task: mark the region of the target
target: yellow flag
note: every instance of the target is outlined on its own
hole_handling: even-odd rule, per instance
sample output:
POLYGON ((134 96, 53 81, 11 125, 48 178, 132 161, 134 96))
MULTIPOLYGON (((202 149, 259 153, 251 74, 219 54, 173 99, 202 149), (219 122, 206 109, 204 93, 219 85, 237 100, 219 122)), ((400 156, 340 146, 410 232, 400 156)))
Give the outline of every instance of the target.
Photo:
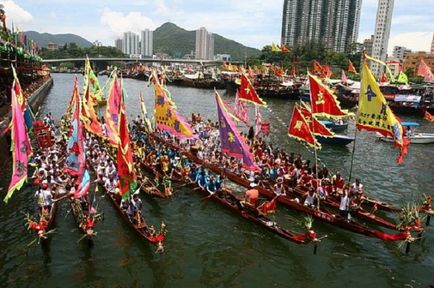
POLYGON ((404 138, 404 132, 401 124, 389 107, 384 96, 380 90, 379 86, 372 73, 368 68, 366 63, 363 63, 361 77, 362 77, 360 94, 359 99, 359 115, 357 124, 357 128, 366 130, 379 132, 385 136, 389 136, 394 138, 395 142, 401 149, 401 156, 397 162, 402 163, 402 158, 406 153, 406 147, 408 143, 408 140, 404 138))

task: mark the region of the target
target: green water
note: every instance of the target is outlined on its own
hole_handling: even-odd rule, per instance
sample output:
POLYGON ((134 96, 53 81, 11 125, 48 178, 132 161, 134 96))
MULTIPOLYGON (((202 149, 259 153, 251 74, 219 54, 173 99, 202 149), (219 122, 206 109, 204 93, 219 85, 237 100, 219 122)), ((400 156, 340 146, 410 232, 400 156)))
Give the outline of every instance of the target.
MULTIPOLYGON (((318 235, 329 235, 320 245, 317 255, 313 255, 313 247, 293 244, 249 222, 211 201, 201 201, 203 196, 187 188, 177 189, 173 199, 165 200, 144 198, 144 212, 149 223, 157 225, 164 220, 169 230, 164 254, 154 254, 155 248, 140 240, 123 222, 106 198, 99 199, 99 207, 105 213, 104 221, 97 224, 98 233, 93 247, 88 247, 85 242, 76 243, 81 236, 71 215, 67 215, 68 205, 64 202, 58 214, 55 234, 47 244, 25 248, 34 237, 25 229, 22 212, 34 211, 32 186, 15 193, 9 204, 0 204, 0 287, 345 287, 426 287, 434 282, 434 229, 429 226, 422 240, 412 245, 410 255, 406 256, 398 243, 387 243, 343 230, 318 221, 313 222, 318 235)), ((369 194, 398 205, 419 200, 422 193, 433 193, 434 173, 434 145, 411 145, 404 165, 398 166, 394 161, 398 152, 391 145, 375 140, 375 135, 362 132, 358 136, 353 172, 355 177, 360 177, 369 194)), ((196 112, 213 119, 217 118, 213 91, 169 87, 181 113, 186 115, 196 112)), ((263 110, 263 118, 272 121, 272 142, 289 150, 309 156, 310 152, 286 136, 286 127, 277 123, 276 116, 288 124, 293 103, 267 99, 271 111, 263 110)), ((54 85, 43 106, 43 111, 51 111, 56 120, 62 115, 69 100, 73 78, 71 74, 54 74, 54 85)), ((128 94, 127 103, 128 115, 131 121, 139 112, 139 91, 145 92, 147 106, 152 108, 152 90, 140 81, 125 79, 124 84, 128 94)), ((320 159, 332 170, 339 167, 344 175, 348 175, 352 147, 342 148, 325 147, 319 154, 320 159)), ((279 206, 277 218, 284 226, 303 231, 298 223, 304 216, 279 206)), ((433 131, 432 124, 422 122, 421 131, 433 131)), ((0 181, 4 196, 8 181, 4 176, 0 181)), ((223 97, 231 100, 231 96, 222 91, 223 97)))

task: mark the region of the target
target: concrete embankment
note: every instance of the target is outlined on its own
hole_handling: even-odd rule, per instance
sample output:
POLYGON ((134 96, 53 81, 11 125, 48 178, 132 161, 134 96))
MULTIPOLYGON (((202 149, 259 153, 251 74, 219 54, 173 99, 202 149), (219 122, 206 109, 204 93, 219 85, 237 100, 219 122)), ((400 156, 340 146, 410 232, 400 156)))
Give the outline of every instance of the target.
MULTIPOLYGON (((3 130, 6 128, 10 120, 10 111, 4 119, 5 119, 2 124, 0 128, 1 129, 0 134, 0 169, 2 170, 7 165, 12 165, 11 160, 10 145, 11 141, 10 137, 10 133, 7 133, 7 135, 3 135, 3 130)), ((53 80, 54 79, 50 78, 40 87, 31 94, 28 98, 28 102, 32 108, 32 110, 36 113, 41 105, 48 94, 50 90, 53 85, 53 80)), ((0 175, 4 175, 2 171, 0 175)))

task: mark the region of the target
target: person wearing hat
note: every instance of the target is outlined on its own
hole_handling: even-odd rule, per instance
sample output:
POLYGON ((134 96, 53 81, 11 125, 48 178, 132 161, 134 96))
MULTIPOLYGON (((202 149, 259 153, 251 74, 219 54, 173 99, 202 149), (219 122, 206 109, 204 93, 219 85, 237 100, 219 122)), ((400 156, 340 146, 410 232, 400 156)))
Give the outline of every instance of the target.
POLYGON ((274 193, 277 195, 275 196, 286 195, 286 190, 283 184, 283 179, 284 178, 280 177, 278 179, 277 177, 277 182, 274 186, 274 193))
POLYGON ((35 196, 38 207, 39 212, 40 212, 44 209, 48 209, 48 212, 51 208, 52 204, 52 197, 51 192, 49 189, 48 183, 43 183, 41 186, 41 188, 35 192, 35 196))

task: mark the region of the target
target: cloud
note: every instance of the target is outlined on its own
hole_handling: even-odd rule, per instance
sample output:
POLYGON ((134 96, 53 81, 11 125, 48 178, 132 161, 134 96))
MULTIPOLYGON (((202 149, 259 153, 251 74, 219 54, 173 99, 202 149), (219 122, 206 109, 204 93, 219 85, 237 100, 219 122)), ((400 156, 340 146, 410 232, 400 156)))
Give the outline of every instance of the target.
POLYGON ((131 31, 137 33, 145 29, 155 29, 156 25, 153 20, 145 16, 140 12, 130 12, 126 14, 120 12, 114 11, 108 8, 105 8, 102 13, 100 19, 101 23, 110 30, 115 37, 120 37, 124 32, 131 31))
POLYGON ((403 46, 414 51, 429 51, 431 47, 431 43, 433 35, 433 32, 408 32, 406 33, 400 33, 392 36, 389 41, 389 47, 388 51, 390 55, 394 46, 403 46))
POLYGON ((23 24, 31 22, 33 20, 33 16, 27 11, 21 7, 13 1, 9 0, 5 1, 0 1, 0 4, 3 4, 5 9, 6 14, 9 25, 10 25, 13 21, 14 25, 19 24, 23 24))

